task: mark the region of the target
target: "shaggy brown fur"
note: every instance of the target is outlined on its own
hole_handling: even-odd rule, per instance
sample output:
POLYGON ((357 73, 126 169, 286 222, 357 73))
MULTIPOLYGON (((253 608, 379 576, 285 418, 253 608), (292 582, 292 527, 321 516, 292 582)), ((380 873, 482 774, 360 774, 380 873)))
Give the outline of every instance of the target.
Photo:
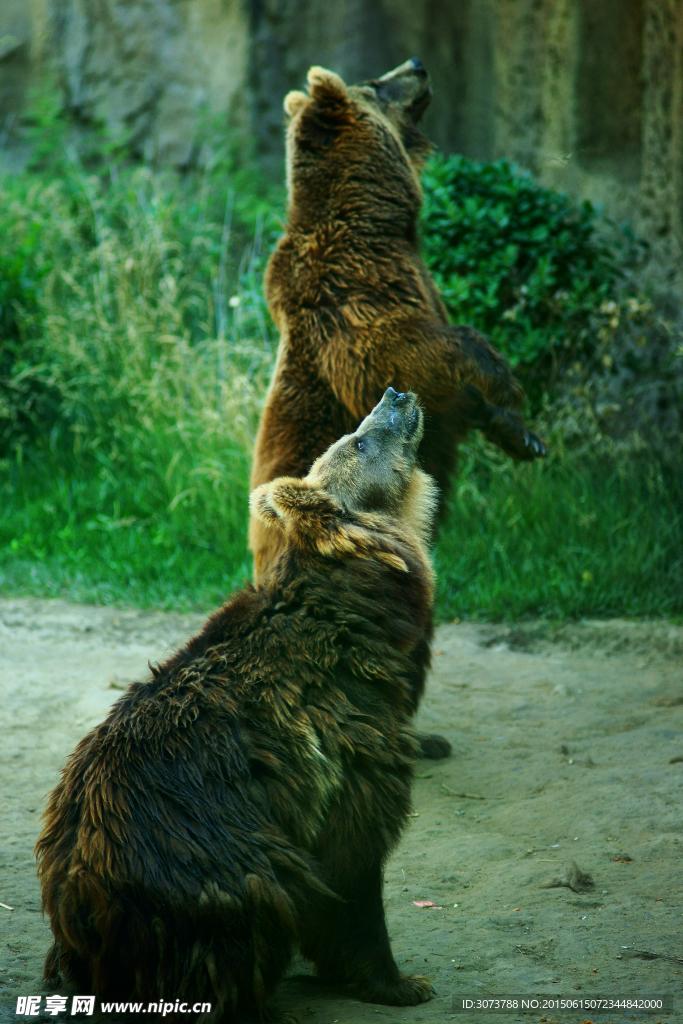
POLYGON ((283 554, 258 589, 247 587, 211 617, 199 635, 116 702, 107 719, 78 744, 50 798, 37 848, 44 904, 56 942, 46 960, 46 980, 57 977, 102 999, 207 1001, 213 1004, 211 1023, 265 1020, 266 1001, 297 944, 325 978, 353 982, 366 1000, 397 1005, 416 1004, 431 995, 428 978, 401 976, 391 955, 382 905, 382 865, 401 834, 408 813, 415 748, 410 722, 428 670, 433 577, 425 546, 435 502, 433 483, 413 464, 423 425, 414 397, 390 392, 354 435, 343 438, 316 462, 306 479, 278 479, 252 494, 253 515, 283 537, 283 554))
MULTIPOLYGON (((456 445, 473 426, 516 459, 531 459, 545 452, 541 441, 528 433, 519 415, 506 410, 520 406, 524 393, 502 358, 481 334, 470 328, 450 326, 445 308, 418 252, 417 223, 422 198, 418 172, 430 146, 415 124, 431 97, 427 75, 415 59, 376 81, 348 88, 337 74, 315 66, 308 73, 309 95, 295 91, 286 96, 289 209, 287 227, 266 271, 266 293, 271 313, 282 334, 277 363, 257 439, 252 475, 253 488, 281 475, 305 476, 314 460, 339 435, 353 430, 388 386, 417 392, 428 416, 419 458, 445 494, 455 465, 456 445)), ((256 581, 277 557, 280 539, 253 516, 250 531, 256 581)))

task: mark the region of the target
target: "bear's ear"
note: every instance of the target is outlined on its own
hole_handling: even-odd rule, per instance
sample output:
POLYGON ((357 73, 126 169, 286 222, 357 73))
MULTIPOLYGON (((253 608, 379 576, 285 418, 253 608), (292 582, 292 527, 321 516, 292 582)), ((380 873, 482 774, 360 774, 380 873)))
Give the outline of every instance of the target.
POLYGON ((346 87, 342 79, 337 74, 320 67, 312 67, 308 73, 309 96, 305 105, 301 105, 296 93, 290 95, 294 109, 300 116, 297 120, 297 143, 300 150, 325 150, 334 144, 345 127, 353 121, 353 113, 346 87))
POLYGON ((267 483, 260 486, 250 493, 249 500, 249 504, 251 513, 267 525, 274 525, 279 518, 276 507, 272 502, 270 497, 271 491, 271 485, 267 483))
POLYGON ((293 90, 288 93, 284 100, 284 111, 291 119, 305 106, 308 101, 308 96, 304 93, 297 90, 293 90))
POLYGON ((341 77, 333 72, 319 66, 314 66, 309 69, 307 80, 311 98, 319 102, 346 103, 348 96, 346 86, 341 77))
POLYGON ((279 478, 254 490, 250 497, 251 512, 269 526, 274 526, 282 531, 289 542, 303 549, 331 558, 375 558, 401 572, 407 572, 407 564, 392 548, 391 542, 372 531, 349 522, 340 505, 327 493, 306 479, 279 478))
POLYGON ((341 508, 328 494, 302 479, 284 477, 260 486, 250 496, 251 511, 267 525, 276 525, 286 532, 320 536, 327 535, 336 525, 341 515, 341 508))

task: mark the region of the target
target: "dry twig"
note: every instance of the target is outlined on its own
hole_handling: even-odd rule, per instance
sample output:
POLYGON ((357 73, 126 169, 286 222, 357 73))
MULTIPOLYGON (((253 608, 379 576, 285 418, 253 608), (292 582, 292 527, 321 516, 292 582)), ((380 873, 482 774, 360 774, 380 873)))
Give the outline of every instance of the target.
POLYGON ((442 783, 441 785, 449 796, 477 800, 486 800, 487 798, 482 796, 470 794, 462 792, 457 792, 450 789, 449 787, 442 783))

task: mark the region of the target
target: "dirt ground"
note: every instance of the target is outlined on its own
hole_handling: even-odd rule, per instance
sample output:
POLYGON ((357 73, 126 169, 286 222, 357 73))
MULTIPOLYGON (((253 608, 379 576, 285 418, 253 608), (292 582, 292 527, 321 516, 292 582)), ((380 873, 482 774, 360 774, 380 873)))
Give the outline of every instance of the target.
MULTIPOLYGON (((627 946, 683 958, 681 919, 683 831, 683 627, 612 621, 553 626, 533 622, 514 629, 465 623, 439 627, 433 669, 418 725, 449 737, 454 756, 441 762, 420 762, 414 792, 415 814, 386 870, 385 898, 395 958, 407 970, 431 975, 437 994, 427 1005, 399 1009, 362 1004, 348 990, 320 987, 303 963, 296 963, 278 991, 277 1002, 311 1024, 360 1024, 449 1020, 452 994, 476 998, 540 993, 565 998, 673 993, 675 1011, 647 1017, 627 1011, 539 1010, 532 1014, 466 1013, 454 1019, 492 1024, 518 1020, 562 1022, 683 1021, 683 961, 635 956, 627 946), (595 880, 593 888, 544 887, 555 880, 566 880, 572 860, 595 880), (431 900, 436 908, 416 907, 418 900, 431 900)), ((14 909, 0 908, 0 1020, 15 1020, 16 996, 41 993, 41 964, 49 943, 49 929, 40 912, 40 897, 32 852, 47 791, 55 784, 60 766, 81 736, 100 720, 128 682, 145 675, 148 660, 158 659, 193 632, 203 620, 197 616, 76 606, 56 601, 0 600, 0 902, 14 909)))

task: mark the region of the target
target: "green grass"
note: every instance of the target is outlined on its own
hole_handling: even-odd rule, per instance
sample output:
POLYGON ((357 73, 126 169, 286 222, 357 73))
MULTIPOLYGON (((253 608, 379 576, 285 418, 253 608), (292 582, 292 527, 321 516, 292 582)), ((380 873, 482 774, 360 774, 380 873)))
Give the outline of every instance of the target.
POLYGON ((170 508, 164 496, 154 496, 140 480, 113 479, 107 472, 89 480, 60 470, 47 488, 45 474, 25 471, 14 474, 14 481, 5 480, 5 499, 0 517, 0 592, 64 597, 77 602, 168 608, 209 608, 219 604, 250 575, 246 544, 247 460, 241 452, 235 491, 216 516, 210 509, 170 508))
POLYGON ((683 609, 683 488, 679 465, 665 466, 651 454, 647 460, 598 458, 558 451, 547 463, 513 466, 490 461, 480 444, 469 452, 436 547, 439 611, 442 617, 462 616, 511 619, 533 615, 554 618, 586 616, 658 617, 679 615, 683 609))
MULTIPOLYGON (((211 609, 251 572, 246 540, 249 461, 277 341, 262 298, 261 275, 282 207, 283 195, 217 157, 205 171, 180 177, 137 166, 86 171, 75 156, 55 170, 0 177, 0 275, 7 283, 0 297, 0 589, 6 594, 30 594, 142 607, 211 609)), ((597 458, 566 450, 556 438, 547 464, 516 467, 477 441, 470 444, 436 548, 439 615, 511 618, 532 614, 558 618, 583 615, 672 616, 683 612, 683 492, 679 465, 667 468, 654 456, 597 458)))
MULTIPOLYGON (((659 617, 680 615, 683 610, 683 490, 675 474, 655 461, 625 463, 561 454, 546 464, 515 466, 491 461, 482 443, 470 447, 434 551, 438 580, 437 615, 509 620, 535 615, 556 619, 583 616, 659 617)), ((246 542, 247 459, 244 453, 232 479, 239 482, 230 502, 212 508, 177 505, 170 511, 165 496, 152 496, 145 485, 103 472, 89 481, 70 474, 55 477, 46 488, 45 475, 25 466, 5 478, 5 495, 0 520, 0 587, 4 592, 66 597, 78 601, 149 607, 210 609, 251 575, 246 542)))

